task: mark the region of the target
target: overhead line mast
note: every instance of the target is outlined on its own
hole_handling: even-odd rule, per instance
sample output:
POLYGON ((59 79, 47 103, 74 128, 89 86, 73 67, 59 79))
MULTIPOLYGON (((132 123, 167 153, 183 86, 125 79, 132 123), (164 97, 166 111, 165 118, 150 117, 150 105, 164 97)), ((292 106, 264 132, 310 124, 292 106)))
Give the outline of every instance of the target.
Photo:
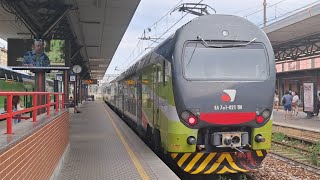
POLYGON ((266 27, 267 18, 266 17, 266 13, 267 5, 266 0, 264 0, 263 4, 264 8, 264 21, 263 19, 264 25, 264 31, 266 27))

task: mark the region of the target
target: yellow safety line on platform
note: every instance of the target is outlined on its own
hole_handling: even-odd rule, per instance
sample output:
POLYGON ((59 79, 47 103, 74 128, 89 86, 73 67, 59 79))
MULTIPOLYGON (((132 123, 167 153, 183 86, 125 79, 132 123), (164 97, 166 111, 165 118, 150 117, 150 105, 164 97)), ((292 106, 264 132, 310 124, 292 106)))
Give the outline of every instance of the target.
POLYGON ((109 112, 104 105, 105 112, 106 111, 109 118, 112 123, 115 130, 116 130, 117 134, 119 137, 127 152, 133 163, 139 174, 143 180, 148 180, 150 179, 146 172, 145 171, 143 167, 140 163, 138 159, 134 153, 130 148, 130 147, 124 137, 121 132, 118 128, 114 121, 113 117, 109 114, 109 112))

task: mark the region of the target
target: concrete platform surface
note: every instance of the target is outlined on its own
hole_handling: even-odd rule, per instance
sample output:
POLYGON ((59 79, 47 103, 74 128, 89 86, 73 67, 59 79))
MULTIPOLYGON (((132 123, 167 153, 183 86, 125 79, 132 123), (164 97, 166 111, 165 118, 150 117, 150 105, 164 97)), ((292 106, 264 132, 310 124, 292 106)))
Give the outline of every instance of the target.
POLYGON ((85 102, 80 109, 82 113, 75 114, 71 114, 70 149, 66 154, 65 160, 62 164, 60 174, 56 177, 61 180, 72 179, 146 179, 162 179, 166 180, 179 179, 139 138, 103 101, 93 101, 91 102, 85 102))

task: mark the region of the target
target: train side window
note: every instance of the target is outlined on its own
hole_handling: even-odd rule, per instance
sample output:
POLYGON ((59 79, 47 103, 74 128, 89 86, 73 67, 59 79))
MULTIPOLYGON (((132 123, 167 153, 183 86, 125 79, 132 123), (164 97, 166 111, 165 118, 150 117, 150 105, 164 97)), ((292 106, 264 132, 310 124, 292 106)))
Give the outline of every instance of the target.
POLYGON ((6 78, 5 71, 2 69, 0 69, 0 79, 4 79, 5 81, 6 78))
POLYGON ((6 78, 8 80, 12 80, 13 79, 12 74, 10 71, 5 70, 6 78))
POLYGON ((169 61, 165 60, 164 62, 164 66, 163 71, 164 71, 163 75, 164 81, 164 86, 167 85, 168 81, 171 76, 171 63, 169 61))
POLYGON ((166 79, 165 81, 166 77, 166 63, 167 65, 166 60, 163 61, 162 74, 162 78, 163 86, 166 86, 166 79))
POLYGON ((14 80, 18 82, 19 82, 18 74, 14 72, 12 72, 13 80, 14 80))
POLYGON ((18 82, 23 82, 22 77, 21 73, 20 75, 19 73, 17 77, 18 77, 18 82))

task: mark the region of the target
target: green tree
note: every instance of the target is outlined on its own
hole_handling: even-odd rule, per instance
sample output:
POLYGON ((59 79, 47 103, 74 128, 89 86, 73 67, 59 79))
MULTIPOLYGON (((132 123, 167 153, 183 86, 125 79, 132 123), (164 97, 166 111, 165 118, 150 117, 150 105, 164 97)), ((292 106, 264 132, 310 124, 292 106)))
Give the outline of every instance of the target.
POLYGON ((65 44, 64 40, 50 40, 50 51, 46 53, 52 65, 56 65, 60 64, 60 65, 64 64, 65 60, 65 44))

